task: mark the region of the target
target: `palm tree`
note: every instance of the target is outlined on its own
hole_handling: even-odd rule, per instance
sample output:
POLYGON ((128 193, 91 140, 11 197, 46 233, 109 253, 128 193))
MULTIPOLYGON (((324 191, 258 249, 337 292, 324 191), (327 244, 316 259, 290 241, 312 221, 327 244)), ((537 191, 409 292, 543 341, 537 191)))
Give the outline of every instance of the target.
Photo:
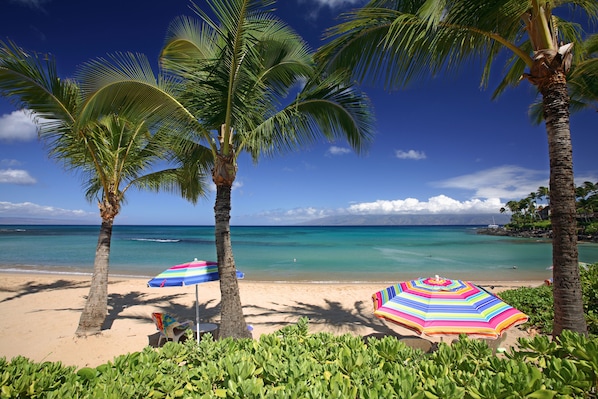
POLYGON ((541 201, 545 199, 549 207, 550 203, 550 191, 547 187, 543 186, 540 186, 537 191, 536 194, 538 199, 541 201))
POLYGON ((170 149, 173 141, 172 131, 162 130, 150 134, 150 126, 142 119, 132 117, 123 110, 119 115, 109 114, 93 119, 85 119, 86 108, 79 85, 74 81, 62 79, 58 76, 54 59, 48 56, 29 55, 13 43, 7 44, 0 42, 0 94, 32 112, 37 119, 40 138, 47 144, 50 156, 62 164, 67 169, 80 173, 84 181, 86 198, 91 202, 96 200, 100 211, 101 225, 97 244, 90 290, 76 333, 80 335, 94 334, 100 331, 107 315, 109 260, 113 223, 125 199, 125 194, 132 188, 156 191, 162 190, 177 191, 188 200, 196 202, 199 196, 204 194, 204 186, 200 183, 209 170, 211 158, 201 155, 201 148, 190 146, 170 149), (164 167, 157 167, 158 162, 164 167))
POLYGON ((487 86, 493 62, 506 50, 511 53, 506 62, 506 73, 494 93, 494 98, 511 85, 516 85, 523 76, 535 86, 542 95, 550 159, 550 187, 553 234, 554 296, 555 317, 553 332, 558 336, 564 328, 587 334, 587 327, 583 312, 578 261, 572 154, 569 120, 569 99, 566 75, 571 65, 579 59, 573 60, 572 45, 578 46, 581 41, 580 26, 557 17, 552 12, 553 8, 567 5, 583 9, 592 21, 597 19, 598 3, 594 0, 443 0, 371 0, 365 7, 345 15, 345 21, 330 30, 329 37, 333 39, 320 49, 318 57, 328 63, 330 69, 349 69, 358 80, 384 81, 387 87, 394 88, 403 86, 414 78, 458 69, 468 60, 483 60, 482 83, 487 86))
POLYGON ((215 240, 220 279, 221 305, 220 336, 237 338, 250 336, 243 315, 232 247, 230 227, 231 193, 237 170, 237 158, 245 151, 257 162, 261 156, 271 156, 296 150, 324 136, 327 140, 344 139, 357 151, 363 150, 373 135, 373 119, 368 98, 346 82, 346 76, 340 73, 323 74, 316 67, 304 40, 272 14, 270 7, 275 1, 261 0, 208 0, 208 4, 215 18, 211 18, 198 5, 192 5, 200 21, 184 16, 172 22, 161 57, 162 74, 158 78, 148 73, 139 73, 131 60, 116 62, 98 62, 86 67, 86 80, 97 80, 97 85, 87 87, 90 102, 96 111, 105 109, 116 96, 122 104, 151 119, 158 118, 167 123, 179 123, 188 128, 195 141, 210 149, 214 162, 212 179, 216 186, 215 213, 215 240))

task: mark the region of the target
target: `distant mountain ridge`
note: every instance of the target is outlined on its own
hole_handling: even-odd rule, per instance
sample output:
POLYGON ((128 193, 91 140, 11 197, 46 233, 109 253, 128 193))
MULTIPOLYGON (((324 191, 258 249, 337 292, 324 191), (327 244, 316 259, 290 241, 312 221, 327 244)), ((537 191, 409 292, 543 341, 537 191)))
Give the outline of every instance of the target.
POLYGON ((486 226, 493 223, 493 219, 496 224, 503 225, 510 221, 510 216, 503 214, 491 215, 493 214, 445 214, 405 215, 384 214, 380 215, 344 215, 332 216, 311 220, 300 225, 327 226, 333 226, 337 225, 344 226, 375 225, 383 226, 398 225, 481 225, 486 226))

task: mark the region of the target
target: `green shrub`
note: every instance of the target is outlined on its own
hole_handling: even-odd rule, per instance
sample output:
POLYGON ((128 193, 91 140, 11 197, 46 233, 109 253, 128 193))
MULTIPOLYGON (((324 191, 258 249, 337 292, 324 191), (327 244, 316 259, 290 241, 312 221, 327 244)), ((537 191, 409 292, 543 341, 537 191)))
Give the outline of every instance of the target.
MULTIPOLYGON (((541 286, 533 288, 523 287, 512 290, 508 290, 500 293, 500 297, 506 302, 529 316, 528 322, 522 326, 525 328, 534 328, 544 334, 550 335, 552 333, 554 314, 552 286, 541 286)), ((593 335, 598 335, 598 264, 585 265, 580 268, 580 275, 585 314, 588 327, 588 332, 593 335)))
POLYGON ((594 235, 598 234, 598 222, 593 222, 589 224, 584 226, 583 227, 583 234, 592 235, 594 235))
POLYGON ((521 326, 524 328, 533 328, 545 334, 552 334, 554 316, 553 297, 552 287, 548 286, 541 286, 532 288, 528 287, 520 287, 516 289, 504 291, 500 293, 500 298, 509 304, 529 316, 528 322, 521 326))
POLYGON ((84 368, 77 371, 56 363, 37 364, 20 357, 7 361, 0 358, 1 398, 258 398, 262 399, 309 398, 351 398, 370 399, 393 398, 553 398, 596 398, 598 367, 598 340, 567 332, 554 342, 545 337, 520 341, 521 349, 496 357, 483 341, 461 337, 451 346, 441 343, 435 352, 428 354, 409 347, 392 336, 379 339, 348 335, 336 336, 326 333, 308 334, 306 318, 296 325, 286 327, 278 332, 252 339, 214 341, 209 337, 198 344, 191 339, 182 344, 169 342, 161 349, 147 348, 141 352, 124 355, 96 368, 84 368))

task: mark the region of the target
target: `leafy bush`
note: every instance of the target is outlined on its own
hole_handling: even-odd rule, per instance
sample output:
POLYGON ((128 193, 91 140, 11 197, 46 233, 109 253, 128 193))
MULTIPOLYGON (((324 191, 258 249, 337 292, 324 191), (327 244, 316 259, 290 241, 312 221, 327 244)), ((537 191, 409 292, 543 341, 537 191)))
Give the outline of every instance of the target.
POLYGON ((528 287, 520 287, 516 289, 508 290, 500 293, 500 298, 504 301, 529 316, 528 322, 521 326, 524 328, 533 328, 545 334, 552 334, 554 316, 552 287, 548 286, 541 286, 532 288, 528 287))
POLYGON ((582 286, 582 292, 584 304, 584 311, 588 325, 588 330, 590 334, 598 335, 598 264, 581 266, 580 274, 582 286))
POLYGON ((287 327, 276 333, 261 336, 258 340, 247 339, 214 341, 207 336, 198 346, 192 338, 182 344, 169 342, 160 350, 148 347, 141 352, 120 356, 113 361, 95 368, 84 368, 77 371, 56 363, 35 364, 23 358, 16 358, 9 362, 0 358, 1 398, 260 398, 264 399, 307 398, 358 398, 362 399, 387 398, 549 398, 596 397, 598 366, 598 340, 567 332, 554 342, 543 336, 530 341, 520 340, 521 350, 509 352, 497 358, 483 341, 470 339, 463 336, 451 346, 442 342, 434 353, 427 354, 407 346, 394 337, 374 338, 364 341, 363 337, 350 335, 334 336, 328 333, 308 334, 306 318, 296 325, 287 327))
MULTIPOLYGON (((512 290, 508 290, 500 293, 500 297, 507 303, 523 312, 529 316, 528 322, 522 326, 536 329, 544 334, 552 334, 554 314, 552 286, 542 286, 533 288, 523 287, 512 290)), ((585 314, 589 333, 594 335, 598 335, 598 264, 586 265, 580 268, 580 275, 585 314)))
POLYGON ((589 235, 594 235, 598 234, 598 222, 593 222, 585 226, 583 226, 583 233, 589 235))

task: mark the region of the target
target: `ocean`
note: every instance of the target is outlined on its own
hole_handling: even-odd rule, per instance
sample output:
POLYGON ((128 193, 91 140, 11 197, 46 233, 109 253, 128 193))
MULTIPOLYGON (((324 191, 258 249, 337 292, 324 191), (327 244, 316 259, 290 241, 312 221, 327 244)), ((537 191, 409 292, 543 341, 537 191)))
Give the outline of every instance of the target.
MULTIPOLYGON (((246 280, 262 281, 356 282, 393 281, 438 275, 444 277, 483 281, 495 280, 503 281, 543 280, 551 277, 551 242, 546 240, 491 236, 476 234, 476 226, 337 226, 329 227, 289 226, 233 226, 230 231, 237 270, 244 271, 246 280)), ((99 226, 27 225, 0 225, 0 272, 87 274, 92 272, 99 226)), ((110 270, 112 276, 138 276, 150 278, 173 265, 183 263, 195 259, 216 260, 213 226, 132 226, 114 225, 110 257, 110 270)), ((579 262, 598 263, 598 244, 579 243, 579 262)))

